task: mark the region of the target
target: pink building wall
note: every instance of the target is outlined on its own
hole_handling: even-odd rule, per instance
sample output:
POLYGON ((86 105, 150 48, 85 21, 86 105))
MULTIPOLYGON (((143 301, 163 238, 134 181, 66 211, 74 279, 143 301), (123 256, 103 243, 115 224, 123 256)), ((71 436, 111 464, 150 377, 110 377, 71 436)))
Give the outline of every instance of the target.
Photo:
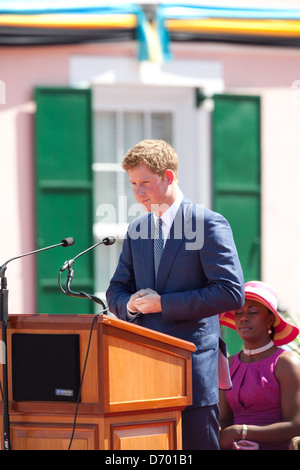
MULTIPOLYGON (((68 84, 68 67, 67 52, 53 47, 48 49, 42 48, 12 48, 2 49, 0 53, 0 75, 6 86, 6 104, 0 106, 1 163, 0 182, 2 203, 0 209, 1 230, 0 241, 0 264, 10 258, 34 250, 34 229, 35 225, 34 208, 34 165, 33 120, 35 108, 32 95, 34 87, 38 84, 68 84)), ((22 259, 14 261, 8 264, 6 273, 9 291, 9 313, 35 313, 35 256, 29 256, 22 259)))
MULTIPOLYGON (((35 108, 33 100, 34 87, 40 85, 69 85, 69 59, 72 54, 93 54, 109 55, 113 54, 122 55, 135 54, 135 50, 126 45, 120 46, 100 45, 29 47, 24 48, 18 47, 1 48, 0 53, 0 79, 5 85, 5 103, 0 105, 0 194, 1 198, 0 211, 1 230, 0 235, 0 265, 11 258, 35 249, 35 236, 34 187, 35 183, 34 172, 34 116, 35 108)), ((12 262, 8 265, 6 273, 9 292, 9 313, 36 313, 35 298, 35 254, 12 262)), ((53 240, 54 244, 61 240, 53 240)))
MULTIPOLYGON (((297 82, 300 78, 300 53, 297 49, 242 47, 226 45, 198 44, 174 44, 173 49, 175 59, 216 60, 222 62, 225 91, 260 95, 262 99, 262 268, 263 280, 272 284, 279 291, 281 300, 296 318, 300 317, 297 292, 299 281, 298 266, 300 262, 300 227, 298 203, 300 199, 300 187, 298 183, 300 154, 298 131, 300 120, 300 98, 297 94, 297 82)), ((0 52, 0 78, 6 85, 6 104, 0 104, 0 192, 1 196, 0 215, 1 224, 0 241, 0 264, 12 257, 34 249, 34 229, 35 225, 34 202, 34 145, 33 120, 35 109, 33 101, 33 88, 38 85, 69 85, 69 60, 72 55, 103 55, 136 57, 136 46, 128 43, 120 45, 93 45, 2 48, 0 52)), ((35 257, 31 256, 21 260, 13 261, 7 268, 10 313, 35 313, 35 257)))

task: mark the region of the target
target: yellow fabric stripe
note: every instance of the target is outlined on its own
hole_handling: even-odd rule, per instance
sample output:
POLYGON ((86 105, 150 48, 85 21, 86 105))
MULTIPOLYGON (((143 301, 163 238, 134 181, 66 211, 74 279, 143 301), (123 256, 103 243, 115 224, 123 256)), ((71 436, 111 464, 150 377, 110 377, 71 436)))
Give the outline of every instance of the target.
POLYGON ((3 26, 28 27, 75 28, 132 28, 136 27, 137 23, 136 15, 132 14, 126 14, 106 15, 102 14, 98 15, 94 14, 90 15, 66 15, 62 14, 58 15, 52 14, 43 14, 41 15, 0 15, 0 25, 3 26))
POLYGON ((236 34, 241 34, 283 36, 296 36, 300 35, 300 21, 286 20, 265 20, 261 21, 253 20, 233 20, 211 19, 202 19, 192 20, 194 19, 184 20, 170 19, 166 21, 166 27, 171 31, 202 32, 216 32, 236 34))
POLYGON ((146 28, 147 41, 148 45, 149 53, 149 60, 153 62, 160 63, 164 62, 163 61, 163 56, 162 52, 161 45, 155 26, 150 23, 147 23, 146 28))

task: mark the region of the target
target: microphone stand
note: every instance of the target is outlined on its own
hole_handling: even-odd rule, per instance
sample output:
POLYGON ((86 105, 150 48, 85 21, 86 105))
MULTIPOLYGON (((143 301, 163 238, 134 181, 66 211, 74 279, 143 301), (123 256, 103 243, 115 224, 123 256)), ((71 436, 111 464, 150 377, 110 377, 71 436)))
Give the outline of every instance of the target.
POLYGON ((3 274, 5 273, 6 267, 0 273, 1 278, 0 299, 0 316, 2 336, 2 356, 1 360, 2 364, 3 384, 2 396, 3 402, 3 442, 4 450, 10 450, 10 434, 9 417, 8 394, 7 362, 7 332, 8 310, 8 301, 7 278, 3 274))
POLYGON ((76 259, 99 245, 103 244, 107 246, 114 244, 116 240, 115 237, 109 236, 80 253, 72 259, 65 262, 63 266, 61 267, 58 278, 58 283, 61 290, 65 295, 83 298, 87 298, 101 305, 103 310, 99 313, 104 313, 108 311, 108 307, 105 305, 103 301, 94 295, 81 292, 75 292, 71 290, 71 282, 74 277, 74 273, 73 266, 76 259), (64 290, 61 284, 61 275, 64 270, 68 269, 68 272, 66 286, 66 290, 64 290))
POLYGON ((10 435, 9 410, 8 395, 8 376, 7 372, 8 368, 7 363, 7 323, 9 319, 8 310, 8 297, 7 280, 5 273, 9 262, 26 256, 60 246, 65 247, 73 245, 75 241, 71 236, 62 240, 61 243, 53 245, 17 256, 10 259, 0 266, 0 277, 1 281, 0 292, 0 317, 2 337, 2 353, 1 357, 3 380, 3 388, 2 392, 3 406, 3 442, 4 450, 11 450, 10 435))
POLYGON ((105 313, 108 309, 102 300, 95 296, 96 295, 89 294, 82 292, 75 292, 71 290, 71 284, 72 280, 74 277, 74 271, 72 267, 73 266, 68 266, 68 272, 66 284, 66 290, 64 290, 61 284, 60 277, 61 279, 61 273, 62 271, 59 272, 59 286, 63 293, 69 296, 77 297, 81 298, 85 298, 89 299, 102 306, 102 310, 103 309, 101 313, 105 313))

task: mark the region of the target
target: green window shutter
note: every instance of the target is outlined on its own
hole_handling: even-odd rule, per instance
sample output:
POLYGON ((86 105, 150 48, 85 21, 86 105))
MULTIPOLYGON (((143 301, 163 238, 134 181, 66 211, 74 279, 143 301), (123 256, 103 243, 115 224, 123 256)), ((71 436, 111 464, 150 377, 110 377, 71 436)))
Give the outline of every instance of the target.
MULTIPOLYGON (((214 96, 213 129, 213 209, 225 216, 231 225, 244 274, 245 282, 252 280, 259 280, 261 275, 261 254, 260 250, 261 228, 261 192, 260 151, 260 98, 255 96, 225 95, 214 96)), ((241 341, 235 332, 226 328, 226 339, 230 355, 240 349, 241 341)))
MULTIPOLYGON (((92 119, 90 90, 66 88, 39 87, 34 90, 37 108, 35 126, 36 162, 36 244, 38 248, 58 243, 64 238, 71 236, 75 238, 75 245, 65 248, 59 247, 37 254, 37 313, 93 313, 92 301, 66 296, 60 290, 58 284, 58 275, 60 268, 66 260, 71 259, 94 243, 92 234, 93 216, 92 150, 92 119)), ((74 291, 94 292, 94 277, 93 252, 88 252, 74 262, 74 279, 71 286, 74 291)), ((66 281, 66 272, 62 277, 63 287, 66 281)))
POLYGON ((231 225, 246 280, 260 280, 260 244, 261 228, 260 217, 261 213, 260 180, 260 98, 251 96, 227 95, 215 95, 215 107, 213 115, 213 199, 214 209, 226 217, 231 225))

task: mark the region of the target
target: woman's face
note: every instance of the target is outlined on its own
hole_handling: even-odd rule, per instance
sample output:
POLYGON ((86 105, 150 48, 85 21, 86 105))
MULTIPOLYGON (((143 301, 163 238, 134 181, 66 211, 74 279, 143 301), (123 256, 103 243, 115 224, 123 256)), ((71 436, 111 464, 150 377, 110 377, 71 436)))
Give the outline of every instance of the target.
POLYGON ((264 343, 271 338, 268 331, 274 322, 274 315, 262 304, 256 301, 247 299, 243 307, 235 312, 235 321, 236 329, 240 337, 245 341, 253 343, 264 343))

